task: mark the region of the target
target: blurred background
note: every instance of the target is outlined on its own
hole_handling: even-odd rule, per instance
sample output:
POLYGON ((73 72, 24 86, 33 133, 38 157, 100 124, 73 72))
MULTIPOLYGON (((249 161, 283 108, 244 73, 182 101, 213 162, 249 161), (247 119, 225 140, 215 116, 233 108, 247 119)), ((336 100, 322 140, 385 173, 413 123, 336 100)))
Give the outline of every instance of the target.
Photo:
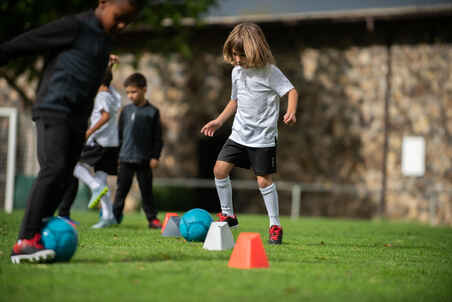
MULTIPOLYGON (((148 99, 160 109, 165 143, 159 168, 154 171, 154 193, 161 210, 182 211, 198 206, 212 212, 221 210, 214 186, 212 169, 219 151, 230 132, 232 120, 211 139, 200 135, 201 126, 219 114, 229 100, 230 95, 232 66, 223 62, 222 46, 231 29, 240 22, 255 22, 262 27, 279 67, 294 85, 300 94, 297 124, 291 127, 279 124, 278 172, 275 176, 279 191, 281 215, 365 218, 383 217, 452 225, 452 0, 361 0, 275 1, 193 0, 189 1, 150 1, 137 22, 116 39, 114 52, 120 56, 121 63, 115 71, 113 84, 123 95, 123 105, 128 103, 122 84, 126 77, 137 70, 148 78, 148 99)), ((24 207, 29 188, 38 170, 34 126, 31 120, 31 111, 45 56, 18 59, 0 70, 0 207, 8 210, 24 207)), ((20 33, 63 16, 96 7, 97 1, 61 1, 1 1, 0 41, 5 41, 20 33)), ((265 213, 265 208, 251 171, 236 168, 231 174, 235 206, 238 212, 265 213)), ((126 203, 126 210, 139 210, 140 196, 136 184, 126 203)), ((88 188, 81 186, 75 208, 85 209, 89 196, 88 188)), ((282 98, 281 117, 285 112, 288 98, 282 98)), ((115 176, 108 179, 115 188, 115 176)))

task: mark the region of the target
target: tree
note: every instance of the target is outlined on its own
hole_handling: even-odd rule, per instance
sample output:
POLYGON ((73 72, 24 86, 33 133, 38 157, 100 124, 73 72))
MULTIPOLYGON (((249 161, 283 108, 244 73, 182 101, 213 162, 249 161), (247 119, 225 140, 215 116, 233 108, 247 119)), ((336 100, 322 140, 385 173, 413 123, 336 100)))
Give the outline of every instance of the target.
MULTIPOLYGON (((181 21, 185 18, 192 18, 199 21, 199 16, 215 3, 215 0, 148 0, 132 28, 139 29, 143 24, 146 28, 156 32, 155 39, 147 42, 155 52, 166 52, 170 51, 188 54, 189 48, 186 42, 187 30, 181 26, 181 21), (166 37, 164 43, 159 42, 169 30, 163 24, 163 20, 171 20, 171 35, 166 37)), ((38 1, 32 0, 2 0, 0 4, 0 41, 6 41, 21 33, 50 22, 63 16, 73 14, 96 7, 97 0, 69 0, 65 1, 43 0, 38 1)), ((17 81, 19 77, 25 75, 30 81, 40 76, 43 64, 39 64, 36 57, 29 57, 16 60, 0 70, 0 78, 4 78, 8 82, 9 86, 17 91, 22 98, 26 106, 31 105, 33 98, 29 96, 17 81)))

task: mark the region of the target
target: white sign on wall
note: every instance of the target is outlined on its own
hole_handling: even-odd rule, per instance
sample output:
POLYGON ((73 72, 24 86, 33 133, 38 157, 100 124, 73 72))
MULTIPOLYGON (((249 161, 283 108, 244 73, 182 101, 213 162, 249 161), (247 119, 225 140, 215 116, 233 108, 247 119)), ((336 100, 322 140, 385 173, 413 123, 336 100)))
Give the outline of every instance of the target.
POLYGON ((423 137, 417 136, 407 136, 403 138, 402 149, 402 171, 403 175, 410 176, 424 176, 425 170, 425 141, 423 137))

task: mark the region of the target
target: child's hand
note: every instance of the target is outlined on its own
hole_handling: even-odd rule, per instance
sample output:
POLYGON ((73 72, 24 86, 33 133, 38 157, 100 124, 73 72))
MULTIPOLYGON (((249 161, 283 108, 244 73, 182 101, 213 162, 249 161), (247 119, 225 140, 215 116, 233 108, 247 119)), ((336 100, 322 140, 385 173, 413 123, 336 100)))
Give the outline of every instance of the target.
POLYGON ((159 164, 159 160, 157 159, 151 159, 150 163, 150 167, 153 169, 157 168, 159 164))
POLYGON ((216 130, 221 127, 221 123, 216 120, 212 120, 203 126, 200 132, 207 136, 213 136, 216 130))
POLYGON ((283 122, 288 125, 292 125, 296 123, 296 118, 295 113, 289 112, 288 112, 284 115, 283 120, 283 122))
POLYGON ((116 64, 119 64, 119 56, 112 54, 110 54, 109 60, 108 67, 111 68, 116 64))
POLYGON ((90 137, 92 133, 89 128, 85 133, 85 138, 87 141, 89 137, 90 137))

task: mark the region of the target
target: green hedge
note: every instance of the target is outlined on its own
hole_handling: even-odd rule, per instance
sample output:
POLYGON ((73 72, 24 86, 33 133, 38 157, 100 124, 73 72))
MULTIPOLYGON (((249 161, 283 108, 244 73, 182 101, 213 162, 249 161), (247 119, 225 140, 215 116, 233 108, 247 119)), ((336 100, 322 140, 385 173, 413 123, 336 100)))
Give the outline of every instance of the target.
MULTIPOLYGON (((14 209, 21 209, 25 208, 29 193, 31 189, 36 176, 31 176, 20 174, 15 176, 14 209)), ((87 210, 87 206, 89 201, 90 195, 90 190, 86 185, 82 184, 79 187, 78 192, 72 209, 87 210)))
MULTIPOLYGON (((192 189, 194 188, 174 187, 154 186, 153 193, 157 208, 162 211, 185 211, 197 207, 202 207, 200 190, 192 189)), ((14 203, 14 209, 21 209, 25 208, 29 193, 31 189, 36 176, 20 175, 20 174, 16 176, 15 182, 14 203)), ((80 184, 78 192, 72 209, 87 210, 90 195, 90 189, 84 184, 80 184)))

